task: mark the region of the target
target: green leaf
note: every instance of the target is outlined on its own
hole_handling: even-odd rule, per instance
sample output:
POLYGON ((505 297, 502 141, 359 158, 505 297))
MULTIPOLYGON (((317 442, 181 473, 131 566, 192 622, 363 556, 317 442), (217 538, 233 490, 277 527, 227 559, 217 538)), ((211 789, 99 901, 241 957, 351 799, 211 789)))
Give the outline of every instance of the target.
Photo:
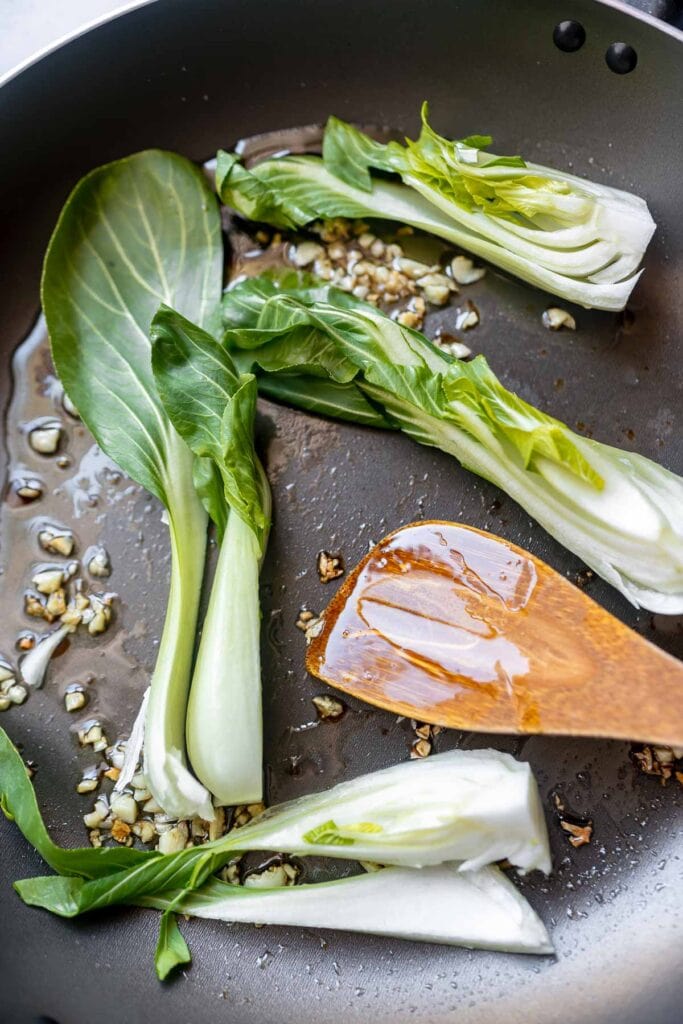
POLYGON ((188 946, 180 931, 175 914, 165 910, 161 917, 158 941, 155 954, 155 966, 157 975, 160 981, 165 980, 172 971, 180 965, 191 962, 192 957, 188 946))
POLYGON ((370 173, 370 168, 381 170, 391 173, 401 171, 405 166, 405 159, 402 148, 398 143, 381 144, 349 124, 331 115, 326 125, 323 143, 323 159, 326 169, 346 183, 367 192, 372 192, 373 183, 370 173))
MULTIPOLYGON (((254 448, 253 434, 257 389, 253 374, 239 375, 226 348, 205 331, 168 307, 161 307, 152 324, 154 374, 165 410, 178 432, 197 456, 211 459, 222 479, 224 500, 253 530, 264 548, 269 525, 268 499, 264 496, 263 476, 254 448)), ((215 472, 210 493, 215 497, 215 472)))
POLYGON ((489 147, 493 142, 492 136, 488 135, 478 135, 474 134, 466 137, 460 140, 461 145, 468 147, 480 149, 489 147))
POLYGON ((151 326, 151 336, 153 348, 152 361, 156 384, 166 413, 185 442, 199 456, 216 460, 223 454, 220 436, 222 417, 227 404, 239 385, 239 376, 226 350, 202 328, 172 309, 162 306, 156 314, 151 326))
POLYGON ((66 875, 77 875, 86 878, 95 878, 133 866, 145 860, 148 854, 144 851, 122 847, 81 848, 65 849, 54 843, 49 836, 38 807, 34 789, 22 758, 4 730, 0 727, 0 808, 8 819, 14 821, 28 841, 54 870, 66 875))
POLYGON ((115 905, 134 903, 139 895, 169 888, 190 889, 197 887, 224 862, 219 854, 213 852, 208 845, 166 855, 148 851, 144 859, 128 868, 89 880, 56 876, 44 876, 15 882, 14 887, 25 903, 45 909, 59 916, 71 918, 85 912, 115 905))
POLYGON ((359 837, 382 833, 382 826, 372 822, 362 822, 346 824, 341 828, 331 819, 302 834, 302 838, 304 842, 314 845, 347 846, 356 843, 359 837))
POLYGON ((224 535, 227 523, 228 510, 226 505, 222 479, 220 470, 209 456, 201 457, 197 456, 193 468, 193 481, 195 489, 210 518, 216 526, 217 539, 220 544, 224 535))
POLYGON ((341 835, 339 830, 334 821, 331 819, 302 834, 302 839, 307 843, 314 845, 347 846, 353 845, 355 838, 341 835))
POLYGON ((605 481, 573 442, 571 434, 565 426, 504 388, 489 368, 484 356, 480 355, 470 362, 453 364, 443 382, 443 390, 449 402, 467 404, 485 420, 488 426, 493 426, 516 450, 525 469, 534 468, 536 457, 541 456, 575 473, 577 477, 601 491, 605 481))
POLYGON ((129 474, 168 505, 174 461, 183 450, 163 413, 152 377, 149 336, 150 322, 160 303, 168 303, 209 329, 216 329, 222 267, 222 245, 218 210, 201 172, 192 163, 174 154, 151 150, 97 169, 80 181, 64 207, 46 253, 42 283, 42 297, 56 369, 67 392, 102 448, 129 474))
POLYGON ((355 383, 341 384, 334 381, 312 376, 268 373, 258 378, 259 394, 275 401, 293 406, 299 409, 326 417, 344 420, 363 426, 368 426, 383 429, 391 429, 392 425, 380 409, 369 401, 355 383))
POLYGON ((265 507, 263 492, 264 485, 263 476, 254 447, 253 437, 257 395, 257 383, 253 374, 241 376, 239 386, 226 406, 222 420, 220 436, 223 448, 221 467, 226 497, 230 506, 251 529, 260 541, 261 550, 265 551, 265 542, 270 525, 269 514, 265 507))
POLYGON ((261 220, 284 229, 290 229, 306 223, 316 216, 315 209, 307 204, 304 196, 286 196, 276 188, 272 188, 266 180, 262 180, 258 174, 252 173, 242 166, 238 155, 219 150, 217 155, 216 178, 216 189, 223 202, 232 206, 246 218, 257 221, 261 220))
MULTIPOLYGON (((320 158, 303 156, 269 160, 237 175, 233 172, 223 179, 217 173, 216 184, 218 195, 224 203, 245 217, 283 228, 302 226, 318 218, 346 217, 361 218, 375 216, 376 188, 371 195, 356 187, 349 185, 328 171, 320 158)), ((401 200, 402 186, 385 182, 384 189, 387 199, 401 200)), ((403 208, 398 202, 395 210, 387 215, 397 220, 398 209, 410 209, 409 203, 405 203, 403 208)))

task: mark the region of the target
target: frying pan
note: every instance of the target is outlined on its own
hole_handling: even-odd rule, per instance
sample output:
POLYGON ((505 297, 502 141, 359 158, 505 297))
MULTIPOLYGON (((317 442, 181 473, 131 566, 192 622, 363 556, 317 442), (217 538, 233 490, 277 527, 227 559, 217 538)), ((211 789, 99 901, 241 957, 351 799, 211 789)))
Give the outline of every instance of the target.
MULTIPOLYGON (((498 152, 515 152, 644 194, 659 225, 627 317, 575 309, 577 333, 549 334, 539 323, 548 296, 491 271, 477 299, 482 318, 472 342, 508 386, 570 424, 683 471, 680 424, 683 248, 680 105, 682 34, 613 3, 539 0, 326 1, 168 0, 126 14, 48 54, 0 89, 2 243, 0 250, 2 405, 8 402, 10 354, 36 320, 40 261, 58 211, 74 181, 92 167, 144 147, 163 146, 201 161, 244 135, 325 119, 328 114, 413 132, 421 100, 429 97, 434 123, 446 135, 492 132, 498 152), (562 52, 552 43, 555 25, 572 18, 585 27, 587 43, 575 53, 562 52), (612 42, 629 43, 638 55, 632 74, 613 74, 603 56, 612 42)), ((680 857, 681 788, 636 773, 624 743, 447 733, 439 747, 496 745, 532 762, 547 810, 556 870, 550 880, 526 879, 522 888, 553 931, 558 957, 537 959, 442 948, 340 934, 191 922, 183 926, 195 956, 191 969, 165 986, 155 982, 151 962, 157 919, 152 912, 122 911, 66 922, 23 906, 8 883, 44 868, 11 824, 0 822, 0 1019, 6 1024, 142 1021, 328 1024, 344 1021, 545 1024, 571 1019, 600 1024, 674 1024, 681 1019, 680 857), (593 843, 573 851, 552 815, 554 790, 595 823, 593 843)), ((276 519, 263 576, 265 741, 268 796, 273 803, 406 758, 410 725, 351 701, 342 722, 302 729, 315 718, 309 699, 323 688, 304 673, 302 639, 293 622, 303 602, 319 610, 330 595, 314 574, 317 549, 340 550, 350 565, 387 531, 415 518, 454 518, 501 533, 574 578, 582 567, 508 499, 445 456, 391 435, 330 423, 262 403, 258 436, 273 481, 276 519)), ((151 582, 130 568, 133 536, 121 518, 83 518, 79 530, 103 530, 122 603, 113 635, 101 648, 83 648, 56 662, 46 688, 2 720, 35 764, 38 798, 57 841, 82 843, 84 802, 73 790, 83 761, 60 702, 60 687, 87 661, 98 679, 91 707, 124 730, 133 715, 159 634, 168 568, 158 516, 138 493, 126 508, 155 561, 151 582)), ((635 610, 597 578, 588 585, 593 598, 671 653, 683 654, 681 623, 635 610)), ((3 603, 0 649, 11 651, 15 633, 3 603)), ((322 870, 314 861, 306 869, 309 880, 322 870)))

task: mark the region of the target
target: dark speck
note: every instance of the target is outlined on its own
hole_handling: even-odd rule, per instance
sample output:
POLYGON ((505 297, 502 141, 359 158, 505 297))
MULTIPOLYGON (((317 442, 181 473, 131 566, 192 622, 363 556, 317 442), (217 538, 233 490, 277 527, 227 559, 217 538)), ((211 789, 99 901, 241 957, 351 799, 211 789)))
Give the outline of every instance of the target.
POLYGON ((594 578, 595 574, 592 569, 586 568, 577 573, 574 578, 574 582, 580 589, 584 589, 594 578))

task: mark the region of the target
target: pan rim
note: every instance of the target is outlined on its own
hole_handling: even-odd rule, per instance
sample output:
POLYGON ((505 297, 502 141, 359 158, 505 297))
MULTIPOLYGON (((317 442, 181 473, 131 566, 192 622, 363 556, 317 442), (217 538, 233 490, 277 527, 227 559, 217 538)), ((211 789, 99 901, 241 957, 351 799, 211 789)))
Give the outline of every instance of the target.
MULTIPOLYGON (((16 79, 46 58, 84 36, 100 28, 109 22, 126 16, 163 0, 132 0, 134 1, 122 4, 111 11, 93 19, 47 44, 0 76, 0 89, 16 79)), ((626 0, 591 0, 594 4, 609 8, 642 22, 683 44, 683 31, 655 16, 631 6, 626 0)))

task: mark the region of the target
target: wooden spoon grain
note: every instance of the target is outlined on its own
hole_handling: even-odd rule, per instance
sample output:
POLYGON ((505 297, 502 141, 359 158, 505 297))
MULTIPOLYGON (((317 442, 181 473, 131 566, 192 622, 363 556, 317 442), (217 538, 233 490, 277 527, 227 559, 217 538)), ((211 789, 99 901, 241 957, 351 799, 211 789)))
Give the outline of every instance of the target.
POLYGON ((379 707, 432 724, 480 732, 535 733, 618 738, 683 747, 683 664, 639 636, 539 559, 495 535, 459 524, 428 520, 400 528, 374 547, 345 581, 328 606, 307 650, 307 670, 332 686, 379 707))

